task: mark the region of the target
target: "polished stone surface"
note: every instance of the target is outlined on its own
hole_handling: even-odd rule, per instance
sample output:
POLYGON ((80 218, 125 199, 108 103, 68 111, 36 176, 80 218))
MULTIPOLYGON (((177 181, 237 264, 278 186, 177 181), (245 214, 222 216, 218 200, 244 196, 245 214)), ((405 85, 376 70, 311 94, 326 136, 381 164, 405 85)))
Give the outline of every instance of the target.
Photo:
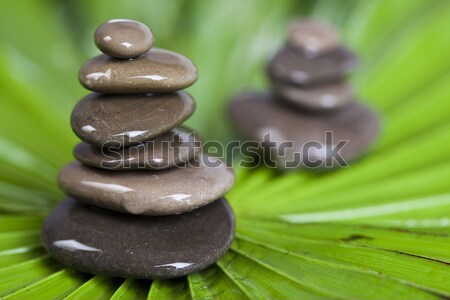
POLYGON ((315 111, 322 111, 324 112, 339 109, 352 103, 354 98, 353 90, 350 85, 344 82, 334 83, 310 87, 304 87, 283 82, 273 82, 273 90, 280 100, 282 100, 302 108, 315 111))
POLYGON ((342 47, 312 59, 307 57, 300 51, 292 47, 287 46, 280 49, 275 55, 270 62, 268 68, 269 77, 275 81, 282 81, 289 82, 293 84, 306 85, 323 84, 331 82, 341 81, 349 70, 356 65, 357 60, 355 55, 348 50, 342 47))
POLYGON ((105 54, 117 58, 128 59, 137 57, 144 54, 153 46, 154 38, 152 33, 148 26, 138 21, 125 19, 113 19, 101 24, 94 33, 94 41, 97 47, 105 54))
POLYGON ((302 51, 304 51, 307 56, 313 57, 326 52, 332 51, 340 46, 340 40, 339 35, 335 28, 329 24, 318 20, 299 20, 292 23, 289 29, 288 39, 288 43, 292 46, 302 51))
POLYGON ((161 94, 133 95, 108 95, 93 93, 88 95, 77 104, 72 112, 71 121, 72 129, 79 138, 87 143, 98 146, 101 146, 107 143, 114 145, 118 143, 123 147, 135 144, 153 139, 165 133, 185 120, 195 111, 195 103, 189 94, 182 92, 175 93, 161 94))
POLYGON ((72 198, 68 198, 51 213, 43 225, 42 238, 45 247, 52 257, 67 266, 85 272, 121 277, 152 279, 180 277, 206 268, 220 258, 229 247, 232 241, 234 233, 234 215, 229 205, 223 198, 192 212, 179 215, 159 217, 139 216, 117 213, 80 204, 72 198))
POLYGON ((360 104, 354 103, 342 109, 332 113, 311 113, 276 101, 267 94, 259 93, 249 93, 238 96, 231 104, 230 112, 233 123, 239 133, 245 138, 263 142, 265 134, 270 133, 272 142, 276 142, 276 147, 272 148, 271 154, 275 159, 280 169, 287 169, 291 166, 316 168, 324 167, 326 163, 330 164, 334 167, 338 166, 337 162, 333 160, 332 148, 338 145, 342 141, 348 141, 343 147, 335 149, 346 162, 350 161, 362 155, 378 134, 379 128, 379 118, 373 111, 360 104), (293 148, 285 148, 285 153, 279 152, 281 142, 293 141, 293 148), (308 161, 308 164, 295 165, 298 160, 295 153, 301 153, 302 162, 308 161), (308 143, 311 147, 305 153, 303 146, 310 141, 315 144, 308 143), (332 141, 326 139, 326 131, 332 132, 332 141), (321 160, 322 164, 316 165, 321 160))
POLYGON ((59 174, 58 181, 62 190, 67 194, 95 206, 138 215, 166 215, 177 214, 193 210, 210 203, 224 195, 233 186, 235 175, 231 168, 227 168, 224 163, 211 158, 215 165, 205 164, 201 156, 198 162, 190 161, 188 167, 175 167, 163 170, 145 171, 114 172, 85 166, 77 162, 73 162, 62 169, 59 174))
POLYGON ((74 149, 74 155, 77 160, 86 165, 113 171, 142 170, 154 169, 156 170, 169 168, 188 161, 194 158, 196 154, 201 153, 201 137, 194 131, 187 128, 178 127, 171 130, 165 134, 153 140, 148 141, 138 145, 120 149, 116 148, 103 148, 92 146, 83 142, 79 143, 74 149))
POLYGON ((169 92, 180 90, 188 87, 194 83, 197 79, 197 70, 195 65, 187 58, 177 53, 161 49, 153 48, 145 54, 135 59, 129 60, 114 59, 104 54, 95 57, 91 59, 82 66, 79 72, 79 81, 85 88, 99 93, 112 94, 148 93, 169 92))

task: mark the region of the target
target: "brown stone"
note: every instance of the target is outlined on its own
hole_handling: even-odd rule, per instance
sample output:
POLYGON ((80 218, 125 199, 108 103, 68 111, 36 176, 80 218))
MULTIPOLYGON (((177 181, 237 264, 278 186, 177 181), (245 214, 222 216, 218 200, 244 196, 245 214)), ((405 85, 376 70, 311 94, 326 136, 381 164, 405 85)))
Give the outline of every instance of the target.
POLYGON ((325 114, 313 113, 287 106, 283 103, 276 101, 267 94, 259 93, 247 93, 238 97, 231 103, 230 112, 233 123, 237 130, 243 137, 257 141, 263 141, 267 134, 270 134, 271 141, 275 143, 271 149, 271 154, 280 169, 287 169, 307 166, 312 168, 323 167, 330 163, 337 167, 337 161, 332 161, 333 157, 330 151, 342 141, 346 143, 338 152, 343 159, 348 162, 362 155, 378 134, 379 128, 379 118, 373 111, 358 103, 353 103, 333 113, 325 114), (283 142, 293 142, 292 147, 285 147, 282 154, 279 149, 283 142), (307 160, 308 164, 297 165, 298 160, 295 153, 299 153, 303 163, 307 160), (327 132, 332 133, 332 142, 326 139, 327 132), (310 145, 308 153, 304 153, 303 145, 310 145))
POLYGON ((201 153, 201 139, 195 131, 186 128, 178 127, 157 138, 137 145, 119 149, 114 147, 108 148, 102 148, 93 146, 83 142, 79 143, 74 149, 74 155, 77 160, 86 165, 109 170, 114 171, 145 170, 152 169, 156 170, 169 168, 186 162, 194 158, 196 154, 201 153))
POLYGON ((188 87, 194 83, 197 79, 197 70, 194 64, 187 58, 177 53, 162 49, 152 48, 151 50, 136 59, 128 60, 115 59, 103 54, 95 57, 91 59, 82 66, 79 72, 79 79, 81 84, 86 88, 95 92, 110 94, 153 93, 161 93, 177 91, 188 87))
POLYGON ((112 57, 126 59, 138 57, 149 51, 153 44, 154 40, 153 35, 148 26, 140 22, 134 20, 120 19, 113 19, 115 20, 110 20, 100 25, 95 32, 94 37, 94 41, 97 46, 103 53, 112 57))
POLYGON ((338 32, 330 24, 316 20, 299 20, 293 23, 292 23, 289 29, 288 42, 290 45, 306 53, 304 54, 311 57, 334 50, 340 46, 340 41, 338 32))
POLYGON ((187 167, 174 167, 169 169, 154 171, 143 171, 113 172, 89 167, 76 162, 70 164, 61 170, 58 179, 59 184, 62 190, 69 195, 95 206, 102 207, 107 209, 135 214, 148 215, 166 215, 177 214, 193 210, 205 205, 223 196, 233 186, 235 175, 231 168, 227 168, 224 163, 210 157, 211 162, 204 162, 205 156, 200 156, 197 162, 191 161, 187 167))
POLYGON ((333 82, 342 81, 348 71, 355 66, 357 60, 355 55, 345 48, 341 47, 333 51, 312 59, 307 57, 300 51, 292 47, 284 47, 277 52, 269 64, 268 71, 270 78, 274 81, 282 81, 300 85, 308 85, 323 84, 333 82))
POLYGON ((348 105, 353 102, 354 95, 351 86, 344 82, 335 83, 324 85, 309 87, 304 87, 282 82, 277 82, 273 84, 273 89, 276 95, 282 100, 302 108, 315 111, 320 111, 324 112, 339 109, 348 105))
POLYGON ((71 119, 72 129, 78 137, 87 143, 97 146, 103 146, 107 143, 113 146, 119 145, 123 147, 141 143, 155 138, 167 132, 188 118, 195 111, 195 103, 188 93, 182 92, 162 94, 132 95, 106 95, 94 93, 88 95, 79 102, 75 107, 72 113, 71 119))

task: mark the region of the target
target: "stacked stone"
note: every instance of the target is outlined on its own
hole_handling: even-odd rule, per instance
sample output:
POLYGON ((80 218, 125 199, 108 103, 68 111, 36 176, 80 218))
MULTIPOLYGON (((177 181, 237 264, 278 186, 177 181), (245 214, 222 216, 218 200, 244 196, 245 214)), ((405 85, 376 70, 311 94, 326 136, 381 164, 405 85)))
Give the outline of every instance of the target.
POLYGON ((153 34, 145 24, 131 20, 111 20, 101 25, 96 31, 94 37, 96 45, 104 53, 91 59, 80 69, 79 78, 82 85, 93 92, 80 101, 73 110, 71 120, 73 131, 83 141, 73 149, 77 161, 68 165, 59 174, 59 186, 70 196, 47 219, 43 228, 43 241, 49 253, 63 264, 85 272, 135 278, 169 278, 183 276, 211 265, 228 249, 234 234, 234 214, 223 196, 231 187, 234 181, 234 173, 221 162, 201 154, 200 140, 193 130, 178 126, 196 109, 193 98, 182 90, 197 81, 196 66, 184 56, 167 50, 153 48, 153 34))
POLYGON ((355 97, 352 88, 345 80, 347 72, 355 66, 357 61, 355 55, 341 44, 338 34, 334 28, 327 24, 316 20, 301 20, 293 23, 290 28, 287 43, 277 52, 268 65, 268 74, 272 87, 272 93, 245 93, 235 98, 230 107, 231 118, 238 131, 245 137, 257 141, 264 141, 263 146, 270 146, 270 159, 282 169, 302 167, 320 167, 341 165, 360 156, 378 134, 379 120, 376 114, 368 108, 355 102, 355 97), (292 147, 288 144, 282 145, 287 141, 293 142, 292 147), (267 143, 269 135, 272 143, 267 143), (335 155, 336 150, 340 156, 335 155))

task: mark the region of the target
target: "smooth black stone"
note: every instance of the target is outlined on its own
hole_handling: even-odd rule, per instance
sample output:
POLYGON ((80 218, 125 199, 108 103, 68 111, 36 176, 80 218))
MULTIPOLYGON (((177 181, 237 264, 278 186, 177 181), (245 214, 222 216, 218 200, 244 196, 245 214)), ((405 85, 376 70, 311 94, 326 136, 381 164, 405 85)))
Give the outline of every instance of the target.
POLYGON ((159 279, 181 277, 201 270, 209 266, 222 256, 229 247, 233 239, 235 224, 234 215, 227 201, 223 198, 196 210, 185 214, 160 217, 139 216, 117 213, 81 204, 72 198, 68 198, 50 214, 43 225, 42 234, 43 243, 50 255, 63 264, 70 267, 81 271, 112 276, 148 279, 159 279))
POLYGON ((302 52, 292 47, 285 46, 277 52, 268 65, 268 74, 271 79, 275 81, 284 81, 300 85, 308 85, 321 84, 339 81, 345 76, 348 71, 356 65, 357 59, 355 55, 344 47, 340 47, 335 50, 313 58, 309 58, 302 52))

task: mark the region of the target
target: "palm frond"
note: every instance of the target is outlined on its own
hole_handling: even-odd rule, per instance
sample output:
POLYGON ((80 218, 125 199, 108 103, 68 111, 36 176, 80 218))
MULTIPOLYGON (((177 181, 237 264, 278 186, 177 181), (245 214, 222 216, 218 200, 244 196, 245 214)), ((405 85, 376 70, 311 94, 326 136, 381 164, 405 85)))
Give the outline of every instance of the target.
POLYGON ((450 6, 447 0, 373 1, 275 1, 263 0, 210 2, 181 0, 173 1, 30 1, 8 1, 0 11, 0 95, 2 103, 0 111, 0 279, 0 297, 7 299, 191 299, 293 299, 436 299, 450 296, 450 184, 450 122, 450 61, 449 50, 450 6), (327 19, 339 27, 345 40, 360 54, 361 64, 351 77, 362 101, 378 110, 384 125, 380 138, 366 156, 346 169, 326 173, 294 172, 282 174, 267 168, 251 170, 236 166, 237 180, 235 187, 227 196, 237 214, 237 234, 232 247, 214 266, 183 279, 147 281, 88 275, 65 268, 47 256, 40 243, 40 227, 46 213, 64 196, 56 186, 55 178, 59 168, 71 159, 71 150, 77 140, 70 130, 69 117, 73 104, 85 93, 76 81, 77 67, 96 52, 91 41, 91 34, 98 23, 110 18, 136 18, 150 24, 156 34, 156 45, 181 52, 197 63, 200 71, 200 79, 190 90, 197 100, 198 109, 189 123, 210 139, 230 140, 231 130, 224 112, 229 98, 243 88, 265 88, 264 66, 269 56, 282 42, 288 22, 296 16, 310 16, 327 19))

